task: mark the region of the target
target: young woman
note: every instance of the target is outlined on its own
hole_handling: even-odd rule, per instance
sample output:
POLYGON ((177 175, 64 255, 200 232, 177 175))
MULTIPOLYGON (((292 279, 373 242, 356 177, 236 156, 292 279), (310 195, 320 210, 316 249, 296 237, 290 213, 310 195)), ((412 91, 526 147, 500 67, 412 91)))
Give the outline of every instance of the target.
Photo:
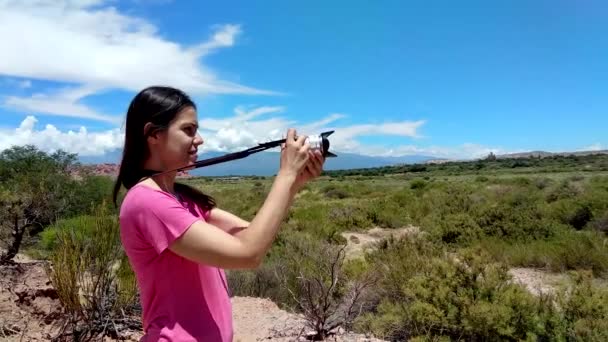
POLYGON ((324 160, 318 151, 312 152, 305 142, 305 136, 296 137, 296 130, 288 129, 286 142, 281 149, 279 169, 265 201, 252 221, 248 222, 231 213, 217 208, 212 198, 193 188, 175 182, 176 172, 153 176, 153 172, 169 170, 189 165, 196 161, 198 147, 204 143, 198 132, 198 120, 195 104, 180 90, 167 87, 149 87, 137 94, 130 104, 126 119, 126 134, 122 160, 113 195, 115 204, 121 185, 128 190, 121 204, 119 216, 122 242, 137 279, 143 312, 144 341, 232 341, 233 336, 231 304, 224 269, 247 269, 258 267, 276 236, 280 226, 297 192, 304 184, 320 175, 324 160))

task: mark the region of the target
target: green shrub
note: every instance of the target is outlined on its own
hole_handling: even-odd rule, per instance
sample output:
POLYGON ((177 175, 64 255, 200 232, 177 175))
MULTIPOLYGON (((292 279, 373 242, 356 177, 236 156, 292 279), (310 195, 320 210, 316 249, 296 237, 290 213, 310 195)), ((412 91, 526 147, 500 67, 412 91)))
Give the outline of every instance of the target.
POLYGON ((139 326, 138 320, 129 320, 123 314, 138 308, 136 282, 134 274, 130 269, 120 243, 119 229, 117 220, 113 215, 109 215, 103 206, 95 213, 93 226, 83 228, 91 223, 87 218, 72 220, 73 227, 66 226, 56 231, 55 247, 50 256, 52 267, 47 271, 66 314, 63 334, 67 333, 77 340, 85 340, 107 334, 112 337, 118 337, 125 326, 139 326), (90 231, 88 238, 83 238, 81 233, 90 231))
POLYGON ((410 184, 410 188, 413 190, 420 190, 425 188, 427 184, 427 183, 425 180, 421 179, 414 179, 410 184))
POLYGON ((475 340, 500 340, 523 339, 536 336, 540 336, 544 333, 542 321, 538 314, 539 306, 537 299, 520 287, 509 283, 507 268, 502 265, 491 262, 487 256, 477 253, 471 253, 455 258, 439 252, 437 248, 421 242, 399 241, 378 253, 376 261, 386 277, 381 290, 383 297, 375 312, 363 315, 356 324, 359 331, 370 331, 383 338, 405 340, 416 337, 421 338, 441 337, 454 339, 475 340))
POLYGON ((513 242, 496 239, 484 239, 478 243, 496 259, 514 266, 545 268, 558 272, 569 270, 592 270, 596 276, 605 276, 608 269, 608 247, 605 237, 600 233, 589 231, 576 232, 569 230, 563 230, 550 239, 533 241, 513 242))
POLYGON ((558 299, 558 304, 562 311, 564 326, 565 324, 568 339, 572 340, 595 341, 604 341, 608 340, 608 289, 595 287, 592 283, 592 278, 590 272, 579 272, 575 274, 575 282, 569 291, 561 293, 558 299))
POLYGON ((472 217, 465 213, 461 214, 449 214, 442 218, 434 217, 430 217, 423 222, 422 225, 425 229, 430 232, 432 237, 446 244, 461 244, 466 245, 479 239, 483 233, 479 226, 472 217))
POLYGON ((552 215, 560 222, 566 225, 568 225, 577 230, 583 229, 593 218, 593 214, 591 208, 588 204, 575 199, 567 199, 561 200, 552 203, 552 215))
POLYGON ((500 237, 520 241, 535 239, 545 239, 553 236, 557 230, 561 228, 560 224, 547 217, 542 207, 534 203, 527 203, 525 197, 514 196, 510 204, 508 201, 492 206, 486 206, 480 209, 476 214, 475 220, 486 236, 500 237))
POLYGON ((553 202, 562 199, 566 199, 575 197, 579 194, 579 190, 572 185, 568 180, 564 180, 548 193, 547 198, 546 197, 547 202, 553 202))
POLYGON ((399 205, 389 199, 377 199, 370 202, 367 209, 367 219, 372 225, 389 228, 395 228, 404 226, 411 221, 406 211, 399 207, 399 205))
POLYGON ((347 198, 349 197, 349 193, 345 190, 341 188, 339 188, 335 185, 334 184, 330 184, 323 188, 322 191, 327 198, 336 199, 342 199, 347 198))
POLYGON ((91 239, 93 235, 93 231, 96 223, 96 217, 91 215, 82 215, 80 216, 59 220, 41 233, 40 236, 40 240, 38 243, 38 250, 42 257, 46 257, 58 248, 58 239, 63 236, 62 233, 69 232, 70 238, 75 239, 78 244, 82 244, 87 240, 91 239))

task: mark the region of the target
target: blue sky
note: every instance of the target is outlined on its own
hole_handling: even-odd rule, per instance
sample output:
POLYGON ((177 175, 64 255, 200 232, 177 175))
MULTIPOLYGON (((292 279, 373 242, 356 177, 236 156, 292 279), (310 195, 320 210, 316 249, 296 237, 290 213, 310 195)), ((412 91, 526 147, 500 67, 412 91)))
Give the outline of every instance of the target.
POLYGON ((105 153, 122 145, 121 126, 125 109, 135 92, 148 84, 161 83, 180 87, 191 93, 197 102, 207 149, 227 151, 251 146, 255 142, 280 136, 290 125, 312 134, 314 130, 336 129, 335 144, 337 150, 374 155, 421 154, 452 158, 474 158, 492 152, 503 153, 530 150, 564 151, 608 148, 608 92, 608 3, 604 1, 302 1, 128 1, 74 0, 25 4, 18 1, 0 4, 1 35, 9 38, 0 54, 0 149, 14 143, 32 142, 46 148, 62 148, 89 155, 105 153))

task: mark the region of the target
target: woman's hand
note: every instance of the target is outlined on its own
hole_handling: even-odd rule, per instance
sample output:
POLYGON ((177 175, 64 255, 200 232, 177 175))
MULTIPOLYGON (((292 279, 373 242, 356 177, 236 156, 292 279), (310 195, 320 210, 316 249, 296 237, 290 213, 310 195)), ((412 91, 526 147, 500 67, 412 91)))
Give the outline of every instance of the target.
POLYGON ((286 141, 281 147, 281 153, 280 168, 277 176, 282 177, 287 177, 292 179, 295 181, 306 167, 309 159, 309 145, 305 143, 306 136, 300 136, 296 139, 296 133, 295 129, 288 129, 286 141))
POLYGON ((309 156, 308 161, 304 169, 300 173, 296 179, 295 186, 296 191, 299 191, 307 182, 320 176, 323 170, 323 166, 325 159, 322 154, 318 149, 314 151, 309 151, 309 156))

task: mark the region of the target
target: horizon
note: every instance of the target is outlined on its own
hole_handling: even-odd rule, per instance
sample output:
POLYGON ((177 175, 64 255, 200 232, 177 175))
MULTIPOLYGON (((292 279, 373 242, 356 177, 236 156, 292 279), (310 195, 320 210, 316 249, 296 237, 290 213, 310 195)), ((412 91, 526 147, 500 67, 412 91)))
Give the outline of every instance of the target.
POLYGON ((36 1, 6 1, 0 3, 1 32, 6 39, 0 53, 0 149, 31 143, 44 150, 61 149, 84 156, 101 156, 122 148, 124 113, 131 98, 144 87, 157 83, 175 86, 188 92, 197 104, 202 135, 205 140, 201 154, 211 151, 230 152, 247 148, 259 142, 280 138, 290 126, 307 135, 333 129, 332 151, 370 156, 399 156, 422 155, 438 158, 466 159, 533 151, 564 152, 608 150, 608 139, 602 128, 608 125, 608 107, 602 90, 607 89, 608 51, 606 16, 608 4, 600 2, 511 2, 503 4, 471 1, 468 6, 445 1, 433 7, 417 2, 386 1, 379 4, 340 1, 329 4, 317 1, 301 5, 272 1, 262 8, 249 3, 236 1, 220 4, 149 0, 109 1, 100 0, 36 1))

